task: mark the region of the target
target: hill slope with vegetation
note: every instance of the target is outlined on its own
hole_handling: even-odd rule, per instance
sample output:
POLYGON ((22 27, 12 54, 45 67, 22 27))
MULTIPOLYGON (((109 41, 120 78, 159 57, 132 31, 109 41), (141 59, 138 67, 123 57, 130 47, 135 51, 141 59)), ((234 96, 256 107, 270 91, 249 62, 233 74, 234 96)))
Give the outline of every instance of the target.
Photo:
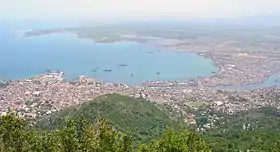
POLYGON ((89 122, 82 118, 78 119, 67 120, 62 129, 52 130, 54 131, 37 130, 25 121, 13 115, 8 115, 6 116, 0 116, 0 151, 3 152, 133 152, 131 151, 147 152, 211 152, 211 150, 202 139, 193 132, 188 131, 176 132, 170 130, 165 132, 163 136, 157 140, 154 140, 148 144, 142 144, 136 147, 130 137, 113 129, 105 120, 100 120, 97 126, 92 126, 89 122))
POLYGON ((271 107, 264 107, 257 109, 253 109, 245 112, 241 112, 233 115, 223 115, 223 118, 217 122, 216 127, 211 129, 207 131, 200 136, 204 139, 212 146, 214 151, 244 151, 248 150, 255 151, 272 151, 272 148, 280 142, 280 128, 279 130, 280 122, 280 113, 279 109, 271 107))
POLYGON ((165 128, 182 128, 186 126, 186 124, 184 124, 180 121, 167 115, 165 111, 157 106, 151 102, 142 99, 138 99, 120 95, 114 94, 109 94, 101 97, 93 101, 88 102, 79 106, 63 110, 59 112, 55 113, 50 117, 39 121, 36 125, 40 128, 51 130, 59 128, 61 129, 64 119, 70 118, 71 119, 75 119, 82 116, 87 120, 94 124, 100 119, 105 119, 113 126, 118 130, 131 136, 133 140, 141 142, 150 140, 158 137, 162 133, 165 128))
POLYGON ((69 108, 56 113, 44 119, 38 120, 35 127, 22 120, 12 116, 4 116, 0 117, 0 139, 2 143, 0 150, 10 151, 19 151, 21 146, 29 150, 36 149, 40 151, 125 151, 142 151, 149 152, 156 151, 171 152, 176 151, 180 152, 189 151, 212 151, 219 152, 252 151, 256 152, 261 151, 269 151, 276 152, 280 151, 280 113, 279 109, 270 107, 264 107, 230 115, 206 110, 201 111, 197 111, 197 127, 202 126, 198 124, 208 123, 215 115, 219 117, 214 123, 213 127, 207 129, 197 134, 183 129, 189 127, 179 119, 172 117, 166 112, 164 108, 149 101, 129 97, 116 94, 107 94, 93 101, 88 102, 75 107, 69 108), (177 131, 166 131, 166 127, 177 131))
MULTIPOLYGON (((138 145, 141 143, 145 143, 149 142, 153 139, 158 139, 165 129, 166 128, 174 128, 178 130, 189 127, 179 119, 170 117, 164 109, 146 100, 133 98, 116 94, 110 94, 101 97, 93 101, 88 102, 79 106, 63 110, 54 114, 49 118, 39 121, 37 125, 40 128, 51 130, 57 129, 62 129, 63 123, 67 118, 76 120, 82 116, 93 124, 97 124, 99 119, 106 119, 115 129, 132 137, 133 141, 138 145)), ((244 151, 248 150, 259 151, 271 151, 271 147, 274 147, 280 139, 280 131, 278 126, 280 126, 280 113, 278 109, 268 107, 264 107, 259 109, 253 109, 246 112, 237 113, 233 115, 229 115, 222 113, 205 112, 206 110, 201 111, 196 113, 197 117, 197 128, 201 122, 202 119, 204 123, 208 123, 207 119, 214 115, 217 115, 221 118, 215 122, 215 127, 199 133, 200 137, 206 141, 211 146, 214 151, 244 151), (200 112, 203 117, 199 116, 200 112)))

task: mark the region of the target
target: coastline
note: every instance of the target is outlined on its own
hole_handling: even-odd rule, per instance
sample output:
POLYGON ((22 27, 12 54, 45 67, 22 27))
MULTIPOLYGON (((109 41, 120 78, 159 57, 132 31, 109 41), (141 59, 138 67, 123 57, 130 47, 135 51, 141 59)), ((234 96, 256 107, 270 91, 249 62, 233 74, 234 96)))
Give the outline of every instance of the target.
POLYGON ((262 96, 274 89, 279 91, 280 87, 275 87, 261 88, 250 90, 232 90, 224 89, 220 90, 215 88, 196 85, 180 84, 179 82, 167 83, 169 86, 164 87, 162 86, 151 86, 147 85, 143 86, 133 86, 117 83, 102 83, 95 79, 82 76, 75 82, 64 82, 62 73, 50 73, 48 74, 42 74, 34 78, 16 80, 12 80, 9 85, 3 88, 0 88, 0 93, 1 95, 0 100, 2 104, 0 107, 0 112, 6 112, 9 106, 10 107, 15 110, 24 110, 28 117, 31 113, 36 118, 39 114, 35 112, 40 109, 41 106, 47 106, 51 109, 45 109, 43 114, 47 115, 65 108, 78 105, 82 103, 90 101, 100 96, 107 94, 114 94, 114 93, 137 98, 143 98, 161 105, 167 106, 178 112, 182 112, 182 116, 188 116, 184 108, 186 103, 191 102, 206 102, 210 105, 212 110, 225 112, 230 114, 234 112, 244 111, 262 105, 275 104, 268 102, 261 102, 264 100, 255 100, 270 96, 262 96), (235 100, 231 101, 231 96, 235 96, 238 98, 244 98, 249 100, 236 103, 235 100), (31 105, 26 106, 26 101, 32 101, 31 105), (215 105, 219 100, 219 106, 215 105), (247 102, 253 102, 253 106, 247 102))
MULTIPOLYGON (((39 74, 31 78, 15 79, 10 80, 8 85, 5 84, 4 87, 0 87, 0 98, 1 104, 0 109, 0 113, 6 112, 10 108, 14 110, 24 117, 34 119, 50 115, 55 112, 93 100, 105 94, 119 94, 131 97, 146 99, 158 105, 165 106, 184 119, 189 118, 195 120, 200 117, 192 114, 193 111, 198 109, 186 106, 195 103, 206 103, 205 111, 212 111, 223 112, 231 115, 238 112, 262 107, 271 106, 279 108, 280 104, 278 100, 280 89, 280 82, 278 86, 258 87, 251 89, 247 89, 246 86, 264 83, 272 75, 280 72, 280 61, 277 63, 277 58, 271 59, 266 53, 260 52, 251 52, 224 50, 219 50, 212 46, 207 49, 203 48, 204 46, 189 45, 184 41, 165 38, 146 37, 136 36, 131 38, 125 37, 121 40, 113 41, 106 39, 103 41, 82 35, 70 30, 52 32, 54 33, 75 35, 76 38, 88 40, 91 43, 118 43, 124 41, 129 41, 154 47, 159 48, 159 51, 169 50, 167 51, 187 52, 192 53, 207 59, 216 67, 217 71, 213 72, 209 76, 199 77, 182 81, 146 81, 135 85, 131 85, 123 83, 116 83, 95 78, 87 74, 81 75, 77 75, 78 79, 66 79, 65 71, 62 72, 50 72, 39 74), (222 85, 234 87, 232 88, 217 88, 222 85), (241 87, 240 89, 233 86, 241 87)), ((94 65, 102 70, 111 67, 114 72, 116 70, 111 65, 105 68, 99 65, 94 65)), ((159 70, 163 76, 163 71, 159 70)), ((171 60, 175 58, 169 57, 171 60)), ((90 65, 89 70, 93 66, 90 65)))
MULTIPOLYGON (((206 87, 215 87, 223 85, 228 86, 241 86, 252 85, 262 83, 266 81, 269 77, 276 74, 280 72, 280 71, 276 71, 263 74, 262 76, 254 79, 249 80, 249 79, 242 82, 231 81, 225 80, 225 82, 211 83, 208 79, 214 79, 218 77, 222 74, 223 69, 225 69, 225 65, 221 64, 217 59, 217 55, 216 57, 214 52, 208 51, 202 52, 204 51, 191 51, 188 49, 180 49, 180 47, 175 47, 178 49, 174 49, 174 46, 168 47, 164 47, 164 43, 162 46, 158 45, 154 45, 151 43, 145 43, 144 41, 144 44, 147 44, 155 46, 160 48, 164 48, 170 50, 170 51, 174 51, 185 52, 194 53, 207 59, 210 59, 213 65, 219 69, 213 74, 207 77, 202 77, 194 79, 198 82, 196 83, 198 83, 205 86, 206 87), (206 80, 206 78, 208 82, 204 81, 206 80)), ((134 41, 141 44, 143 42, 135 40, 132 41, 134 41)), ((231 54, 236 54, 236 52, 232 52, 231 54)), ((237 77, 239 77, 236 75, 232 75, 237 77)))
MULTIPOLYGON (((213 87, 223 85, 229 86, 230 85, 249 85, 261 83, 265 82, 270 76, 276 73, 279 73, 276 71, 278 70, 267 73, 261 74, 261 76, 246 78, 246 74, 243 74, 244 70, 246 73, 246 69, 239 68, 240 72, 241 70, 241 74, 233 75, 229 73, 231 72, 227 69, 227 65, 218 61, 221 57, 222 59, 224 54, 221 52, 217 52, 221 54, 218 54, 212 51, 189 51, 193 49, 187 49, 183 48, 186 46, 175 46, 178 44, 172 44, 168 46, 167 47, 165 43, 163 43, 169 39, 159 38, 158 37, 157 42, 154 43, 151 39, 143 37, 138 38, 132 37, 125 37, 121 40, 116 41, 112 42, 113 41, 107 41, 101 42, 92 38, 88 37, 82 36, 74 31, 72 31, 68 29, 63 29, 65 30, 46 30, 47 34, 60 32, 58 33, 70 33, 75 35, 79 38, 82 39, 86 39, 90 40, 94 43, 116 43, 122 41, 128 41, 135 42, 140 44, 144 44, 154 46, 160 48, 167 49, 171 51, 187 52, 194 53, 207 59, 210 59, 213 65, 219 69, 214 73, 209 76, 195 79, 199 84, 204 85, 209 87, 213 87), (233 78, 229 79, 224 78, 220 79, 219 77, 223 77, 224 75, 226 76, 228 75, 233 78), (164 41, 162 44, 161 41, 161 40, 164 41), (176 47, 178 49, 173 49, 176 47)), ((235 55, 236 53, 237 52, 232 52, 230 53, 226 52, 225 55, 235 55)), ((36 32, 35 31, 35 35, 30 35, 33 36, 37 36, 36 32)), ((40 36, 42 33, 40 32, 39 33, 40 36)), ((247 60, 245 60, 241 62, 245 62, 247 60)), ((232 65, 236 65, 234 63, 234 61, 232 65)), ((43 36, 45 33, 43 32, 43 36)))

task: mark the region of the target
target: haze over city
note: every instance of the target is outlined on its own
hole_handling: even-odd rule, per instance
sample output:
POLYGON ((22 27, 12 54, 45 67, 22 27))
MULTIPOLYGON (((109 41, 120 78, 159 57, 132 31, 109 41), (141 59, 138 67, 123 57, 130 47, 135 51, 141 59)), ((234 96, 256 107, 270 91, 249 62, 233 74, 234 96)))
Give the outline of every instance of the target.
POLYGON ((238 17, 259 16, 280 15, 280 1, 276 0, 78 0, 50 0, 46 1, 40 0, 0 0, 0 17, 3 19, 46 19, 79 18, 100 18, 105 17, 109 18, 126 17, 131 18, 140 17, 144 18, 167 17, 176 17, 187 18, 191 17, 208 18, 221 18, 238 17))

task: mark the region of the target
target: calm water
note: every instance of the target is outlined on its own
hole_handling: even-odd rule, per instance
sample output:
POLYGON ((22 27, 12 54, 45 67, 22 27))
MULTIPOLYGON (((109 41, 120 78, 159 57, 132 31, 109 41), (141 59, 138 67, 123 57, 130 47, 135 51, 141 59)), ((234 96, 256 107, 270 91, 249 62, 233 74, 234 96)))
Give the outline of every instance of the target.
POLYGON ((250 85, 242 85, 226 86, 220 86, 216 88, 220 89, 246 89, 246 90, 249 89, 253 89, 262 88, 276 86, 280 86, 280 73, 272 75, 270 77, 263 82, 259 83, 257 83, 250 85))
POLYGON ((90 40, 78 39, 75 35, 55 34, 40 36, 26 38, 18 37, 16 31, 22 29, 31 29, 35 27, 23 26, 21 28, 1 25, 0 28, 0 79, 17 79, 35 76, 42 73, 46 69, 58 69, 65 72, 67 78, 72 79, 80 75, 84 75, 96 78, 101 80, 115 82, 121 82, 131 84, 136 84, 150 80, 185 80, 189 78, 195 78, 199 76, 206 76, 210 75, 212 71, 217 71, 217 68, 213 65, 211 61, 195 54, 171 51, 156 48, 132 42, 123 42, 112 44, 106 44, 94 43, 90 40), (106 68, 112 70, 111 72, 105 72, 106 68), (128 66, 120 66, 120 64, 125 64, 128 66))

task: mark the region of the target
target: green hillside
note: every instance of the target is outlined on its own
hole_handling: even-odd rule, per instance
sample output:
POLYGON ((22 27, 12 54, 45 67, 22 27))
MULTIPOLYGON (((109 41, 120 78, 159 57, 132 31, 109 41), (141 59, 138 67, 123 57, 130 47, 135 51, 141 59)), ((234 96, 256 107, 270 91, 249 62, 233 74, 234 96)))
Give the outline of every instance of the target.
POLYGON ((38 127, 45 129, 55 129, 59 128, 63 125, 64 119, 69 118, 76 118, 82 116, 88 120, 92 123, 96 123, 99 119, 105 119, 113 126, 118 130, 131 136, 135 141, 142 142, 148 141, 157 137, 167 128, 175 128, 184 126, 186 125, 175 119, 170 118, 166 113, 166 112, 154 104, 148 101, 115 94, 110 94, 101 97, 93 101, 88 102, 79 106, 63 110, 59 112, 55 113, 50 117, 46 119, 41 120, 37 123, 38 127))
POLYGON ((106 120, 101 120, 94 126, 90 124, 87 120, 83 119, 76 120, 72 119, 67 120, 62 129, 52 130, 53 131, 37 130, 25 121, 16 116, 11 114, 6 116, 0 116, 0 125, 1 123, 0 132, 0 151, 3 152, 210 152, 212 151, 208 146, 196 133, 186 130, 179 132, 170 130, 166 130, 161 137, 146 144, 142 144, 138 146, 132 141, 130 137, 116 130, 110 126, 106 120))
POLYGON ((245 151, 249 149, 253 151, 271 151, 271 148, 275 146, 280 140, 280 132, 279 128, 280 124, 280 110, 272 107, 263 107, 258 109, 253 109, 246 112, 241 112, 234 115, 224 115, 223 119, 219 120, 217 127, 213 129, 208 131, 204 134, 202 136, 213 148, 214 151, 245 151))
POLYGON ((231 115, 210 111, 203 111, 199 117, 199 111, 197 114, 197 123, 207 122, 214 115, 221 115, 220 119, 214 122, 215 126, 197 134, 191 131, 185 131, 181 132, 181 129, 186 128, 186 124, 182 123, 179 119, 170 117, 163 108, 148 101, 115 94, 110 94, 102 96, 95 100, 55 113, 47 118, 39 120, 36 125, 37 129, 31 127, 21 120, 10 116, 4 117, 0 117, 0 124, 5 124, 0 129, 0 140, 5 143, 4 147, 0 147, 5 150, 23 144, 27 145, 26 149, 33 148, 43 148, 53 147, 53 151, 64 151, 70 147, 73 151, 88 149, 94 149, 97 151, 131 151, 132 149, 146 152, 161 151, 171 152, 172 151, 194 151, 235 152, 244 151, 264 152, 268 151, 276 152, 280 151, 280 132, 279 128, 280 124, 280 113, 279 109, 270 107, 265 107, 257 109, 253 109, 246 112, 242 112, 231 115), (176 131, 168 131, 163 134, 167 127, 176 131), (102 120, 100 119, 106 119, 109 123, 102 120), (132 142, 129 138, 132 137, 132 142), (34 145, 34 142, 39 145, 34 145), (64 147, 59 146, 64 144, 64 147), (209 149, 209 145, 212 150, 209 149))

